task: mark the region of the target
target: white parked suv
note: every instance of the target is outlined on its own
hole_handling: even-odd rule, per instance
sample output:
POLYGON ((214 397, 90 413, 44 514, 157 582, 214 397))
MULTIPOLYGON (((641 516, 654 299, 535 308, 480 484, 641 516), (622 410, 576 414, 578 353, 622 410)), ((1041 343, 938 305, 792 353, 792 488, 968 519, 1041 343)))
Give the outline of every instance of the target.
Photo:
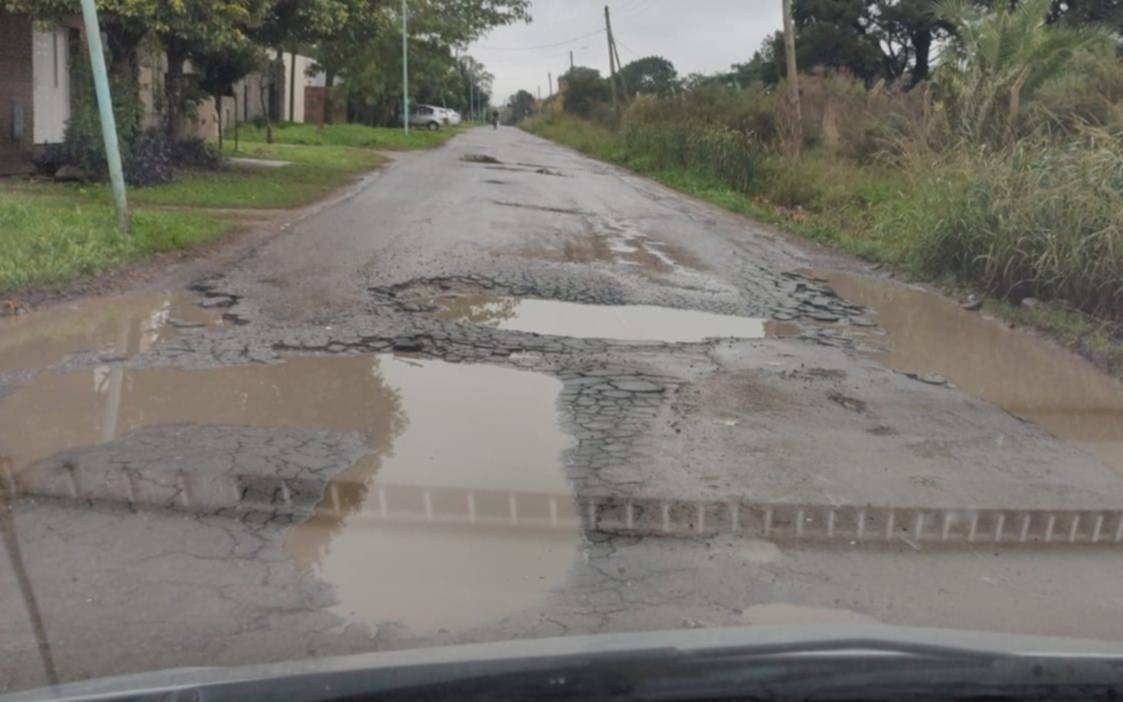
POLYGON ((431 105, 417 104, 411 107, 410 126, 436 130, 446 126, 453 126, 460 123, 460 115, 453 110, 431 105))

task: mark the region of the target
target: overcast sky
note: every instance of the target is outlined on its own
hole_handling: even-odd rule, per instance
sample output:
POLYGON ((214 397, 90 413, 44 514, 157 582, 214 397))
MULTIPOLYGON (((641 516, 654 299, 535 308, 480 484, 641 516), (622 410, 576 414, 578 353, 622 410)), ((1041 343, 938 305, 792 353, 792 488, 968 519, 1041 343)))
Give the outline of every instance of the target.
MULTIPOLYGON (((693 72, 727 70, 731 64, 748 60, 766 35, 781 27, 781 0, 608 0, 620 58, 625 64, 639 57, 658 54, 673 62, 681 77, 693 72)), ((495 75, 494 94, 496 103, 505 103, 511 94, 522 88, 535 94, 540 84, 543 95, 548 92, 547 73, 552 71, 556 85, 557 76, 568 69, 568 51, 573 50, 575 64, 596 68, 607 75, 608 59, 603 10, 606 0, 531 0, 533 21, 496 29, 472 45, 468 51, 495 75)))

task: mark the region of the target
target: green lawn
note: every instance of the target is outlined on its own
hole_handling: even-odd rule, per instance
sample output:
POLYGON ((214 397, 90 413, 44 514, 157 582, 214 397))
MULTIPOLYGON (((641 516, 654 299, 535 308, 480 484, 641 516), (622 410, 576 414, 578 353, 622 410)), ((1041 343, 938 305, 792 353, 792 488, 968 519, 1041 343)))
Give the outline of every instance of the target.
POLYGON ((36 286, 61 282, 83 275, 103 271, 111 267, 157 253, 184 248, 215 238, 232 228, 231 222, 203 214, 139 209, 132 213, 133 235, 125 238, 116 231, 113 207, 102 203, 72 198, 70 203, 54 197, 47 198, 8 190, 0 192, 0 291, 5 293, 36 286))
POLYGON ((333 125, 320 130, 312 125, 282 125, 275 128, 276 144, 264 144, 264 131, 244 127, 237 153, 230 138, 223 144, 226 155, 287 161, 288 165, 274 169, 231 164, 218 171, 182 170, 172 183, 128 190, 135 236, 126 239, 115 231, 110 192, 106 183, 78 184, 37 180, 9 179, 0 181, 0 294, 66 281, 79 276, 96 273, 155 253, 189 247, 231 230, 232 220, 194 209, 290 208, 312 203, 386 161, 375 149, 418 149, 440 145, 458 131, 449 129, 437 132, 413 131, 407 140, 399 129, 375 128, 359 125, 333 125))
MULTIPOLYGON (((252 143, 242 145, 237 156, 288 161, 290 165, 278 168, 263 168, 231 165, 219 171, 184 170, 169 184, 129 189, 129 200, 131 205, 217 208, 284 208, 305 205, 322 197, 353 179, 358 174, 374 169, 386 159, 369 149, 327 146, 269 145, 252 143)), ((83 184, 13 181, 9 188, 28 194, 43 196, 54 202, 111 203, 109 189, 103 184, 83 184)), ((232 145, 228 145, 226 153, 233 156, 232 145)))
MULTIPOLYGON (((463 127, 447 128, 435 131, 412 129, 408 138, 401 127, 374 127, 358 124, 334 124, 321 127, 311 124, 285 124, 273 126, 274 144, 283 144, 317 146, 340 146, 395 150, 409 150, 430 148, 443 143, 460 131, 463 127)), ((240 127, 239 139, 243 142, 266 142, 266 128, 248 124, 240 127)), ((232 130, 225 135, 227 142, 233 143, 232 130)))

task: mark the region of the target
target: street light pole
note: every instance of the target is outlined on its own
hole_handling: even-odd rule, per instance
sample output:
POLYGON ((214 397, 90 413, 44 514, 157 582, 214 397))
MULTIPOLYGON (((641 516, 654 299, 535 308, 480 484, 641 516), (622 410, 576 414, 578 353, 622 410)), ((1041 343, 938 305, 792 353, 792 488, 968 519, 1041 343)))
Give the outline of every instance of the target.
POLYGON ((130 230, 130 226, 125 185, 119 148, 117 131, 111 97, 98 18, 94 0, 82 0, 81 3, 94 81, 106 156, 116 209, 118 230, 127 234, 130 230))
POLYGON ((407 0, 402 0, 402 32, 403 36, 402 41, 403 65, 403 118, 404 132, 408 137, 410 130, 409 97, 408 41, 408 13, 407 0))

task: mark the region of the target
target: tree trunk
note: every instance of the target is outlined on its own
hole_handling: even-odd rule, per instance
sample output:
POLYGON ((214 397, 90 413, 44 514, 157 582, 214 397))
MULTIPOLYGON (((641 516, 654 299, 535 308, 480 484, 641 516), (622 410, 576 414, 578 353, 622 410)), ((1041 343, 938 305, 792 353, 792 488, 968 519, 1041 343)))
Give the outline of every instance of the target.
POLYGON ((930 30, 926 28, 915 31, 912 36, 913 46, 915 53, 915 58, 910 81, 910 88, 927 79, 929 71, 929 58, 932 38, 930 30))
POLYGON ((167 120, 166 132, 169 138, 175 139, 182 136, 183 94, 184 68, 187 52, 178 41, 173 38, 167 42, 167 57, 168 63, 167 82, 165 87, 167 120))
POLYGON ((217 121, 218 143, 219 153, 223 154, 223 130, 222 107, 223 94, 215 94, 213 98, 215 102, 215 112, 217 121))
POLYGON ((323 123, 329 125, 333 123, 334 101, 333 91, 334 77, 335 79, 334 71, 326 70, 325 81, 326 88, 323 106, 323 123))
POLYGON ((266 126, 266 144, 273 144, 272 122, 270 113, 271 107, 268 103, 267 97, 268 93, 268 84, 266 80, 259 81, 259 95, 266 126))

